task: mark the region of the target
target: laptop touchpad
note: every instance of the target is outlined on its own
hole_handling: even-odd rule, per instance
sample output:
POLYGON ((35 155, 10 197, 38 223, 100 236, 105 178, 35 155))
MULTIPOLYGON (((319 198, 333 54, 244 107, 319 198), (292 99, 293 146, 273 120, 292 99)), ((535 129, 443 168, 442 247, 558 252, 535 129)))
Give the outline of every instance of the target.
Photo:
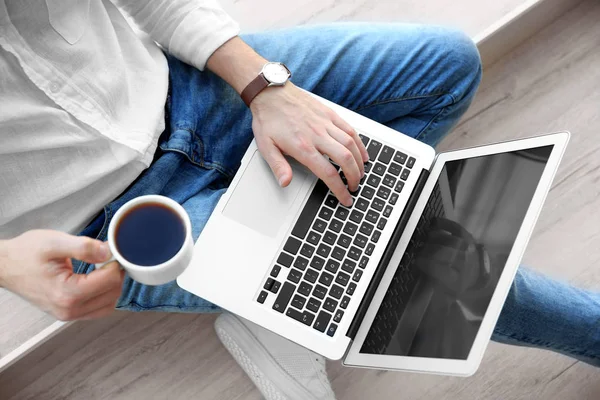
POLYGON ((268 164, 257 150, 253 155, 247 167, 223 210, 224 215, 254 230, 271 237, 276 237, 281 225, 289 214, 290 209, 297 197, 308 175, 306 171, 294 161, 288 159, 292 167, 293 175, 291 183, 285 188, 280 187, 268 164))

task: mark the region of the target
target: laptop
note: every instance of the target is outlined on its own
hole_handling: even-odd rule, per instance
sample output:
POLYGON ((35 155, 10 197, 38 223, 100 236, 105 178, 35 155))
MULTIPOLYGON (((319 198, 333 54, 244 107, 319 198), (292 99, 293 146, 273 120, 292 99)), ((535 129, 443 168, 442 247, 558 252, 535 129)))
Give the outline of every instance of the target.
POLYGON ((281 188, 253 142, 248 149, 231 184, 214 209, 195 246, 193 260, 176 282, 184 289, 330 359, 341 359, 348 366, 469 376, 477 370, 568 141, 569 132, 558 133, 438 154, 429 146, 317 96, 357 130, 371 157, 351 208, 342 206, 319 178, 291 159, 293 178, 289 187, 281 188))

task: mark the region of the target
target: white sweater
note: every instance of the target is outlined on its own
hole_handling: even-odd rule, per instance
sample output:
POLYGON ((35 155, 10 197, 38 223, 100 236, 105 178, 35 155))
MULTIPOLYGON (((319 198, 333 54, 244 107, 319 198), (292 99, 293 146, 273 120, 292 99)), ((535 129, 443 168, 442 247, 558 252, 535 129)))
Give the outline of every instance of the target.
POLYGON ((239 33, 238 25, 212 0, 119 0, 117 6, 107 0, 0 0, 0 238, 10 238, 32 228, 50 228, 74 233, 83 228, 98 211, 126 188, 151 162, 158 138, 164 127, 164 107, 168 86, 168 66, 160 47, 201 70, 210 56, 219 46, 239 33), (132 29, 121 11, 125 13, 146 35, 132 29))

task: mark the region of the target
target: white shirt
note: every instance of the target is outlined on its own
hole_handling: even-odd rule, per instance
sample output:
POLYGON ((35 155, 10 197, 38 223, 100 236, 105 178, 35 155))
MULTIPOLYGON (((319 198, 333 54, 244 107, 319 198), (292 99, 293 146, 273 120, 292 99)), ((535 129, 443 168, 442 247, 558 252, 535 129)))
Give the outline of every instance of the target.
POLYGON ((73 233, 81 230, 101 208, 123 191, 151 162, 159 136, 164 127, 164 107, 168 86, 168 66, 159 46, 184 61, 202 70, 213 51, 239 33, 239 26, 212 0, 119 0, 118 5, 147 36, 133 30, 117 6, 107 0, 0 0, 0 239, 13 237, 29 229, 40 228, 56 229, 73 233))

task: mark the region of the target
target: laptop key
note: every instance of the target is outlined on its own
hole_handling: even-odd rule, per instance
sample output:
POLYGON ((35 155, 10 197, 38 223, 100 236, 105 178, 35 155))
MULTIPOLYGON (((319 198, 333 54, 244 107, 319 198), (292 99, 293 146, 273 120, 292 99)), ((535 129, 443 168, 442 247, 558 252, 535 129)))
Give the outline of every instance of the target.
POLYGON ((375 246, 373 243, 369 243, 367 246, 366 251, 365 249, 365 254, 369 256, 373 253, 375 246))
POLYGON ((344 311, 338 309, 334 316, 333 321, 337 323, 339 323, 341 320, 344 314, 344 311))
POLYGON ((342 261, 346 253, 345 250, 338 246, 336 246, 333 250, 331 254, 333 258, 338 259, 336 260, 342 261))
POLYGON ((292 306, 301 310, 304 306, 306 299, 303 297, 299 295, 295 295, 291 303, 292 306))
POLYGON ((385 200, 387 200, 390 195, 391 191, 391 190, 386 187, 382 187, 384 186, 378 188, 377 195, 385 200))
POLYGON ((298 251, 299 250, 302 243, 297 239, 293 237, 289 237, 284 247, 284 250, 289 253, 293 255, 295 255, 298 251))
POLYGON ((379 221, 377 225, 377 228, 381 230, 383 230, 385 228, 387 221, 388 220, 382 217, 379 221))
POLYGON ((317 218, 317 219, 313 225, 312 229, 313 228, 316 231, 322 233, 324 232, 327 226, 327 224, 326 222, 322 220, 317 218))
POLYGON ((306 282, 301 282, 299 287, 298 288, 298 293, 308 297, 310 294, 312 290, 312 285, 306 282))
POLYGON ((383 179, 383 184, 388 187, 393 188, 395 183, 396 183, 396 178, 389 174, 387 174, 383 179))
POLYGON ((288 282, 284 282, 283 286, 272 307, 276 311, 281 312, 279 313, 284 313, 285 310, 296 288, 296 286, 288 282))
POLYGON ((323 267, 325 263, 325 261, 324 259, 320 257, 315 255, 311 261, 310 264, 311 267, 315 269, 320 271, 323 267))
POLYGON ((330 245, 334 245, 336 241, 337 237, 338 236, 334 233, 330 231, 326 231, 323 237, 323 241, 326 243, 330 245))
POLYGON ((388 146, 384 146, 378 158, 379 161, 385 164, 388 164, 391 160, 394 155, 394 149, 388 146))
POLYGON ((366 220, 372 223, 376 223, 379 217, 379 213, 373 210, 369 210, 366 215, 366 220))
POLYGON ((350 276, 347 274, 343 272, 340 272, 336 277, 335 282, 340 285, 345 287, 348 283, 350 279, 350 276))
POLYGON ((295 261, 294 263, 294 267, 299 269, 302 271, 304 271, 308 265, 309 261, 305 258, 301 256, 298 256, 295 261))
POLYGON ((282 268, 278 265, 274 265, 272 269, 270 275, 275 278, 277 277, 281 269, 282 268))
POLYGON ((275 281, 269 290, 271 292, 275 294, 278 292, 281 285, 281 284, 279 281, 275 281))
POLYGON ((264 304, 265 301, 269 293, 263 290, 259 295, 257 299, 257 300, 260 304, 264 304))
POLYGON ((368 186, 364 186, 361 192, 361 195, 367 199, 372 199, 375 193, 375 190, 372 188, 368 186))
POLYGON ((320 283, 328 287, 330 286, 333 280, 333 275, 332 275, 327 272, 323 271, 320 276, 319 280, 319 284, 320 283))
POLYGON ((364 168, 365 174, 368 174, 372 168, 373 164, 372 162, 368 161, 368 162, 364 164, 364 168))
POLYGON ((325 266, 325 269, 333 274, 335 274, 337 271, 340 265, 340 263, 334 260, 330 260, 332 259, 328 260, 325 266))
POLYGON ((311 231, 306 239, 308 243, 311 243, 312 245, 316 245, 320 242, 321 238, 321 235, 313 231, 311 231))
POLYGON ((339 238, 337 244, 343 247, 344 248, 348 248, 350 245, 352 241, 351 237, 348 236, 344 234, 341 234, 339 238))
POLYGON ((332 323, 329 327, 327 331, 327 335, 331 337, 333 337, 334 336, 337 329, 337 325, 332 323))
POLYGON ((364 269, 368 263, 369 259, 368 257, 364 256, 363 256, 360 261, 359 263, 359 267, 364 269))
POLYGON ((358 229, 358 225, 355 224, 351 222, 347 222, 345 226, 344 227, 344 233, 345 233, 353 237, 358 229))
POLYGON ((362 276, 363 271, 361 269, 357 269, 354 274, 352 278, 353 281, 358 282, 362 276))
POLYGON ((385 205, 385 201, 382 200, 378 198, 375 198, 371 204, 371 206, 374 210, 381 211, 385 205))
POLYGON ((377 243, 380 237, 381 233, 381 231, 376 230, 371 237, 371 241, 375 243, 377 243))
POLYGON ((315 250, 315 247, 307 243, 305 243, 302 247, 301 251, 299 252, 303 255, 308 258, 311 258, 315 250))
POLYGON ((330 220, 332 215, 333 215, 333 211, 327 207, 322 207, 321 211, 319 213, 319 217, 327 221, 329 221, 330 220))
POLYGON ((370 175, 368 179, 367 180, 367 184, 372 186, 376 188, 377 187, 378 187, 382 179, 375 175, 370 175))
POLYGON ((335 300, 329 297, 328 297, 323 304, 323 308, 328 311, 333 312, 337 308, 338 302, 335 300))
POLYGON ((358 135, 362 142, 364 146, 368 146, 367 145, 370 140, 370 139, 362 134, 358 134, 358 135))
POLYGON ((343 207, 338 207, 338 208, 335 213, 335 217, 343 221, 347 218, 349 214, 349 210, 347 208, 343 207))
POLYGON ((317 254, 322 257, 326 259, 329 255, 331 250, 331 247, 326 245, 322 243, 318 248, 317 250, 317 254))
POLYGON ((340 304, 340 306, 341 308, 346 309, 349 303, 350 299, 350 297, 346 296, 345 295, 340 304))
POLYGON ((270 290, 273 285, 275 281, 274 279, 270 278, 268 278, 263 287, 264 289, 269 290, 270 290))
POLYGON ((348 254, 349 257, 354 260, 357 261, 359 260, 361 254, 361 250, 354 246, 352 246, 349 251, 348 254))
POLYGON ((340 299, 344 292, 344 289, 341 287, 335 284, 330 288, 329 295, 336 299, 340 299))
POLYGON ((306 272, 304 276, 304 279, 309 282, 311 283, 315 283, 318 278, 319 274, 318 272, 311 268, 309 268, 306 272))
POLYGON ((361 234, 357 234, 353 242, 353 244, 361 248, 363 248, 366 246, 368 239, 364 236, 361 234))
POLYGON ((410 157, 408 160, 408 161, 406 165, 408 168, 412 168, 414 166, 415 162, 416 161, 414 157, 410 157))
POLYGON ((322 286, 317 284, 314 289, 313 291, 313 295, 318 298, 323 300, 327 293, 327 289, 326 288, 322 286))
POLYGON ((329 190, 326 185, 322 180, 318 180, 301 213, 292 231, 292 235, 302 239, 305 237, 310 227, 318 212, 322 202, 329 190))
POLYGON ((382 146, 383 145, 375 140, 371 140, 367 148, 367 151, 369 155, 369 159, 372 161, 375 161, 380 150, 382 146))
POLYGON ((342 270, 350 274, 354 271, 354 269, 356 266, 356 262, 353 261, 349 259, 346 259, 342 264, 342 270))
POLYGON ((347 286, 346 292, 348 295, 352 295, 357 287, 356 283, 352 282, 347 286))
POLYGON ((389 203, 393 205, 395 205, 399 197, 397 193, 392 193, 391 197, 390 195, 389 203))
POLYGON ((407 159, 407 155, 399 151, 397 151, 394 156, 394 161, 399 164, 403 166, 407 159))
POLYGON ((394 189, 396 192, 400 193, 402 190, 404 186, 404 182, 402 181, 398 181, 394 189))
POLYGON ((279 256, 277 260, 277 263, 282 265, 286 267, 290 267, 290 266, 294 259, 295 258, 290 255, 282 252, 279 256))
POLYGON ((336 219, 333 219, 329 225, 329 229, 330 229, 334 232, 338 233, 341 231, 343 224, 344 223, 336 219))
POLYGON ((355 204, 355 208, 362 211, 366 211, 369 206, 369 202, 366 200, 362 198, 358 198, 355 204))
POLYGON ((330 194, 326 199, 325 202, 326 205, 332 208, 334 208, 337 206, 338 202, 337 198, 333 195, 330 194))
POLYGON ((384 212, 383 211, 383 216, 387 218, 388 217, 391 215, 393 209, 390 205, 386 206, 384 212))
POLYGON ((332 315, 324 311, 320 311, 313 326, 313 328, 321 332, 325 332, 326 329, 328 324, 331 319, 332 315))
POLYGON ((386 170, 386 166, 385 165, 380 163, 376 163, 373 168, 373 172, 376 174, 380 176, 383 176, 386 170))
POLYGON ((400 176, 400 179, 404 180, 404 181, 408 179, 410 172, 410 170, 405 168, 400 176))
POLYGON ((310 326, 312 323, 314 319, 314 314, 311 313, 306 311, 304 312, 298 311, 292 308, 290 308, 286 311, 286 315, 306 325, 310 326))
POLYGON ((306 308, 311 311, 316 313, 317 312, 318 312, 321 306, 321 301, 318 300, 312 297, 308 300, 306 307, 306 308))
POLYGON ((393 162, 388 168, 388 173, 389 171, 392 175, 397 176, 401 173, 402 169, 402 167, 398 164, 393 162))
POLYGON ((292 282, 297 283, 299 282, 302 276, 302 273, 299 271, 295 269, 291 269, 289 273, 287 279, 292 282))
POLYGON ((368 236, 370 236, 373 230, 374 226, 371 224, 367 222, 363 222, 363 223, 360 228, 360 232, 365 235, 368 236))

